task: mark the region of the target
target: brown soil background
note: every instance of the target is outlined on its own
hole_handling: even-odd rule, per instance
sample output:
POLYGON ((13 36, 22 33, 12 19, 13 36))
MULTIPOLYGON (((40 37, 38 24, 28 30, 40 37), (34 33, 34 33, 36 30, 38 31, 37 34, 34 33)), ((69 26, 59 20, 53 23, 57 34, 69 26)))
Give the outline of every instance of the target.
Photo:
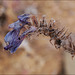
POLYGON ((71 32, 75 33, 75 1, 43 1, 33 1, 35 0, 29 1, 7 1, 5 0, 0 2, 0 12, 2 12, 2 9, 6 9, 4 10, 4 14, 6 14, 7 18, 7 20, 4 26, 0 26, 0 74, 21 74, 25 75, 30 74, 46 74, 44 75, 51 74, 63 74, 61 75, 70 74, 75 74, 75 57, 72 61, 71 55, 68 53, 64 52, 61 50, 56 50, 54 46, 51 45, 49 41, 49 37, 46 37, 42 35, 38 36, 40 37, 35 36, 30 40, 28 40, 26 39, 23 45, 19 48, 18 49, 14 54, 10 54, 9 52, 4 50, 3 48, 4 44, 4 38, 5 34, 9 31, 8 26, 8 25, 17 20, 17 16, 24 13, 31 13, 37 15, 40 19, 41 17, 41 16, 45 14, 48 21, 49 21, 49 19, 53 18, 59 22, 59 27, 61 23, 61 29, 64 25, 68 30, 69 28, 69 32, 71 32))

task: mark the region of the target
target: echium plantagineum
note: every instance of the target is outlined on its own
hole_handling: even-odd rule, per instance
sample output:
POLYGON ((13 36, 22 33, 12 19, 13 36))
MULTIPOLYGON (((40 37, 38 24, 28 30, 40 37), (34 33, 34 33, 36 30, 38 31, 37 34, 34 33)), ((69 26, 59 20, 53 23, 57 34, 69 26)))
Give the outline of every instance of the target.
POLYGON ((38 20, 36 16, 34 15, 27 14, 23 14, 23 15, 18 16, 18 21, 15 22, 9 25, 9 28, 12 28, 13 30, 7 33, 4 39, 6 43, 6 47, 4 47, 5 50, 9 50, 11 52, 9 53, 14 53, 20 45, 26 36, 28 36, 32 35, 32 31, 33 32, 39 33, 36 35, 42 34, 46 36, 50 37, 50 41, 50 43, 54 45, 56 49, 58 49, 63 48, 65 52, 66 50, 68 52, 73 56, 71 57, 75 56, 75 45, 73 41, 72 35, 75 35, 71 33, 67 33, 67 29, 66 31, 65 27, 62 27, 60 28, 54 19, 51 19, 48 24, 45 17, 45 15, 43 15, 42 19, 38 20), (20 33, 23 28, 25 28, 25 31, 21 33, 20 33), (51 42, 53 39, 54 41, 55 42, 51 42))
POLYGON ((30 15, 28 14, 24 14, 19 16, 18 17, 18 21, 15 22, 9 25, 9 28, 12 28, 13 30, 7 33, 4 39, 6 44, 7 45, 3 48, 6 50, 9 50, 11 52, 9 53, 14 53, 20 45, 24 39, 26 35, 35 31, 36 31, 36 27, 35 26, 31 26, 30 28, 26 30, 21 34, 20 33, 21 29, 26 25, 29 24, 28 20, 30 17, 30 15))

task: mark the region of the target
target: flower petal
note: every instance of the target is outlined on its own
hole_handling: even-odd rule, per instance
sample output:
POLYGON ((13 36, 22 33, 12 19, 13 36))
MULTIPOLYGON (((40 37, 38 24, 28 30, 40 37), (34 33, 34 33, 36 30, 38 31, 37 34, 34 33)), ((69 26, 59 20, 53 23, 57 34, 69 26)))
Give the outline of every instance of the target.
POLYGON ((18 19, 22 22, 26 22, 27 19, 28 21, 29 17, 30 19, 29 14, 25 14, 18 16, 18 19))
POLYGON ((9 25, 9 28, 17 29, 21 27, 21 22, 19 20, 9 25))
POLYGON ((16 38, 18 37, 20 30, 15 30, 15 29, 7 33, 4 39, 6 43, 7 42, 10 43, 11 42, 16 38))
POLYGON ((7 33, 7 35, 5 37, 5 42, 8 43, 6 42, 10 43, 5 47, 3 48, 6 50, 10 50, 10 53, 14 53, 20 45, 24 39, 25 38, 25 34, 26 36, 27 34, 32 32, 36 30, 36 29, 33 25, 32 27, 24 32, 19 36, 19 31, 15 30, 13 30, 7 33))

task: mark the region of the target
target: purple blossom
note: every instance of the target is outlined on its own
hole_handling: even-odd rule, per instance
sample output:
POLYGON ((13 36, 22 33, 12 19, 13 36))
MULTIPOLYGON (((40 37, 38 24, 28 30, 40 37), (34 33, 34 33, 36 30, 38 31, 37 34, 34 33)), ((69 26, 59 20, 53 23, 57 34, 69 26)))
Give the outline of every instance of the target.
POLYGON ((19 31, 15 30, 8 32, 6 36, 5 37, 5 42, 7 43, 8 41, 8 45, 5 47, 3 48, 6 50, 10 50, 10 53, 14 53, 15 52, 22 42, 24 39, 26 34, 27 35, 29 33, 33 32, 37 29, 33 26, 32 27, 24 32, 19 36, 19 31))
POLYGON ((33 26, 31 26, 31 28, 27 30, 20 35, 19 36, 20 31, 24 26, 25 25, 29 22, 28 21, 29 17, 30 19, 29 14, 25 14, 18 16, 18 18, 19 20, 9 25, 9 28, 13 28, 13 30, 7 33, 4 39, 6 44, 7 45, 3 48, 6 50, 10 50, 10 53, 14 53, 20 45, 24 39, 25 38, 25 34, 26 36, 27 34, 35 31, 37 29, 33 26))
POLYGON ((18 16, 18 18, 19 20, 9 25, 9 28, 17 29, 21 28, 25 25, 29 23, 27 20, 30 18, 29 15, 30 14, 25 14, 18 16))

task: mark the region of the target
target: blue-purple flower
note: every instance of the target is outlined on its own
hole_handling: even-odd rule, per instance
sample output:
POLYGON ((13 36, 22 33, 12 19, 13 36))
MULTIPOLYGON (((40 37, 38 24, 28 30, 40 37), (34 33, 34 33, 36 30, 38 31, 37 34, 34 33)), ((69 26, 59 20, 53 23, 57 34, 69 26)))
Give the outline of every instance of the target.
POLYGON ((25 37, 28 34, 35 31, 36 30, 36 27, 33 26, 31 26, 32 27, 23 32, 21 35, 19 35, 20 31, 24 27, 24 25, 26 25, 28 22, 27 20, 30 18, 28 17, 29 15, 28 14, 26 15, 26 14, 22 15, 18 17, 19 19, 19 20, 9 25, 9 28, 13 28, 13 30, 7 33, 4 39, 6 44, 6 46, 4 47, 5 50, 10 50, 10 53, 14 53, 17 49, 19 47, 23 40, 24 40, 25 37), (23 21, 21 22, 21 21, 23 21), (22 22, 24 22, 22 23, 22 22), (20 25, 21 24, 21 25, 20 25))

